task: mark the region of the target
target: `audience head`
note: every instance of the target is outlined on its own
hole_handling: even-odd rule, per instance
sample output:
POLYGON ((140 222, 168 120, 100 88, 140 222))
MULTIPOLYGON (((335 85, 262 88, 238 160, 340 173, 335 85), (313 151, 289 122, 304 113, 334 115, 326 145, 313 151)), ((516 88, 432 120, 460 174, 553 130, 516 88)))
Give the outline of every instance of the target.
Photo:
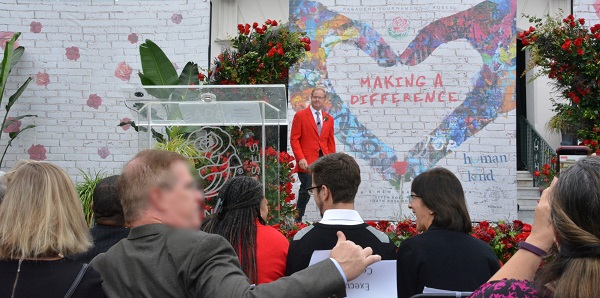
POLYGON ((311 104, 314 109, 320 111, 324 106, 324 104, 327 98, 327 96, 326 92, 324 88, 317 87, 317 88, 312 89, 311 94, 311 104))
POLYGON ((544 266, 538 278, 541 285, 551 284, 554 289, 554 297, 596 297, 600 291, 598 280, 600 276, 600 157, 584 157, 561 173, 552 193, 551 204, 551 216, 555 232, 558 249, 554 259, 544 266))
POLYGON ((344 153, 335 153, 322 156, 317 161, 310 165, 309 170, 312 174, 313 186, 314 199, 322 214, 329 209, 334 209, 342 205, 353 205, 358 188, 361 182, 360 169, 355 160, 350 156, 344 153))
POLYGON ((255 179, 250 177, 242 176, 231 179, 225 183, 219 192, 219 197, 214 215, 207 220, 202 226, 202 230, 209 233, 218 234, 227 239, 234 248, 240 258, 240 264, 242 269, 253 283, 257 283, 256 252, 256 220, 265 225, 266 216, 268 212, 268 203, 263 193, 263 186, 255 179))
POLYGON ((183 156, 175 152, 156 150, 142 150, 130 162, 126 164, 118 180, 119 195, 123 209, 125 222, 129 226, 137 226, 152 223, 162 223, 177 228, 199 228, 200 222, 200 213, 199 206, 202 196, 191 173, 188 160, 183 156))
POLYGON ((416 217, 417 227, 419 231, 427 231, 431 225, 441 228, 460 231, 466 233, 470 233, 472 229, 472 225, 466 204, 464 192, 461 184, 458 178, 449 170, 442 168, 433 168, 417 176, 413 181, 411 187, 411 200, 408 207, 411 208, 416 217))
POLYGON ((7 190, 0 208, 0 259, 14 259, 51 258, 66 255, 72 255, 85 252, 91 246, 91 242, 80 199, 69 176, 58 166, 46 162, 26 161, 6 175, 7 183, 7 190))
POLYGON ((115 175, 103 179, 96 185, 93 192, 92 209, 94 213, 94 219, 97 224, 115 226, 124 226, 124 220, 123 211, 119 197, 117 183, 119 175, 115 175))

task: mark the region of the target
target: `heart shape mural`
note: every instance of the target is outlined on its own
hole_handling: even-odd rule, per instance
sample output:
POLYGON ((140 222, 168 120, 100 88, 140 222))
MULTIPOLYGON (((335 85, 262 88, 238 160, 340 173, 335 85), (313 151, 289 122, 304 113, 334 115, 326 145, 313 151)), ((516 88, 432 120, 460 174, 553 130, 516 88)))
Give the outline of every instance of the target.
MULTIPOLYGON (((366 161, 394 187, 400 191, 403 183, 432 167, 500 116, 505 116, 516 107, 514 93, 516 65, 516 0, 502 0, 474 2, 464 9, 453 7, 457 12, 438 18, 429 16, 419 17, 418 12, 382 13, 369 20, 361 20, 361 16, 369 11, 363 6, 331 9, 317 1, 291 0, 290 5, 290 25, 293 30, 305 31, 311 39, 311 50, 297 68, 290 71, 289 89, 292 108, 297 111, 306 107, 311 89, 317 86, 326 86, 330 100, 327 110, 335 119, 336 139, 345 146, 342 150, 366 161), (460 50, 447 51, 458 43, 468 43, 471 55, 479 58, 468 60, 460 50), (436 73, 436 67, 451 59, 461 59, 463 65, 442 67, 442 71, 436 73), (407 45, 400 46, 398 40, 410 37, 411 26, 419 29, 407 45), (405 127, 399 124, 404 118, 407 123, 427 119, 427 123, 405 127), (411 21, 411 13, 417 14, 414 19, 432 18, 427 24, 411 21), (431 109, 421 109, 427 105, 437 107, 432 115, 431 109), (389 127, 388 132, 382 134, 382 128, 389 127), (423 69, 432 69, 424 76, 423 69), (376 110, 375 115, 363 116, 376 110), (357 54, 343 54, 352 51, 357 54), (389 126, 380 124, 387 121, 389 126)), ((399 6, 406 8, 418 6, 406 1, 398 1, 399 6)))

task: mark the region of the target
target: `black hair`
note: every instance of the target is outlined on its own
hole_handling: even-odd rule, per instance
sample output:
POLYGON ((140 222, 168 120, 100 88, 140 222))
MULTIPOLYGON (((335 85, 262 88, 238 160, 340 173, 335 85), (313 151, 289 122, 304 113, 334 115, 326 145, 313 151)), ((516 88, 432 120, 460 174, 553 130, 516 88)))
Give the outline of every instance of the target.
POLYGON ((334 153, 320 157, 317 161, 310 165, 309 170, 312 174, 316 186, 325 185, 330 190, 334 203, 353 203, 361 181, 360 172, 360 168, 354 159, 346 153, 334 153))
POLYGON ((241 268, 252 283, 256 284, 258 280, 256 261, 256 238, 257 228, 255 223, 258 218, 261 224, 266 224, 260 215, 260 204, 264 197, 262 185, 256 179, 249 177, 243 176, 234 178, 225 183, 219 192, 218 201, 217 205, 222 205, 216 208, 215 213, 203 223, 201 230, 208 233, 219 234, 229 241, 239 257, 241 268))
POLYGON ((95 187, 93 193, 93 209, 95 221, 101 223, 105 222, 115 225, 124 226, 124 215, 122 206, 119 197, 117 182, 119 175, 115 175, 102 179, 95 187))
POLYGON ((411 187, 411 191, 419 197, 427 208, 434 212, 434 218, 432 224, 438 227, 447 229, 460 231, 469 234, 472 230, 472 224, 467 207, 463 188, 458 178, 450 171, 444 168, 438 167, 429 170, 417 176, 413 181, 411 187))

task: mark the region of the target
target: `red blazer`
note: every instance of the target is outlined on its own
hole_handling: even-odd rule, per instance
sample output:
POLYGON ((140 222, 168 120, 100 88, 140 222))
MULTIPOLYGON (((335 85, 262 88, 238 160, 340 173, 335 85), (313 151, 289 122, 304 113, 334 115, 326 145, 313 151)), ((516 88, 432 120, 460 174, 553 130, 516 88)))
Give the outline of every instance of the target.
POLYGON ((302 159, 306 159, 309 165, 316 161, 319 157, 319 149, 321 149, 324 155, 336 152, 334 133, 334 121, 332 116, 322 110, 322 115, 323 123, 321 135, 319 136, 315 120, 310 107, 296 113, 293 120, 292 124, 290 142, 296 161, 296 170, 299 172, 307 172, 299 167, 298 162, 302 159))

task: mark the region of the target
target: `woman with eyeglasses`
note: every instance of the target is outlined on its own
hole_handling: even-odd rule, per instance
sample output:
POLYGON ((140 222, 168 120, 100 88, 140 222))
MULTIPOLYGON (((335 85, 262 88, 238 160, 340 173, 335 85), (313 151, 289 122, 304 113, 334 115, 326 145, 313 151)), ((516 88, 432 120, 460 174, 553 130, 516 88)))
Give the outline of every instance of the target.
POLYGON ((475 290, 489 279, 500 267, 499 261, 490 247, 482 241, 470 235, 472 229, 472 225, 466 204, 464 192, 461 183, 453 173, 443 168, 434 168, 417 176, 412 182, 410 202, 408 206, 413 212, 416 218, 417 229, 423 233, 410 238, 402 242, 397 253, 397 289, 399 298, 408 297, 422 293, 426 287, 435 289, 462 292, 470 292, 475 290))
POLYGON ((249 177, 236 177, 225 183, 219 192, 218 201, 215 207, 215 213, 204 222, 201 229, 208 233, 219 234, 229 241, 239 257, 241 268, 245 273, 251 283, 256 284, 268 283, 284 276, 286 271, 286 262, 289 245, 288 240, 276 229, 266 224, 268 209, 268 203, 263 194, 263 187, 256 179, 249 177))

